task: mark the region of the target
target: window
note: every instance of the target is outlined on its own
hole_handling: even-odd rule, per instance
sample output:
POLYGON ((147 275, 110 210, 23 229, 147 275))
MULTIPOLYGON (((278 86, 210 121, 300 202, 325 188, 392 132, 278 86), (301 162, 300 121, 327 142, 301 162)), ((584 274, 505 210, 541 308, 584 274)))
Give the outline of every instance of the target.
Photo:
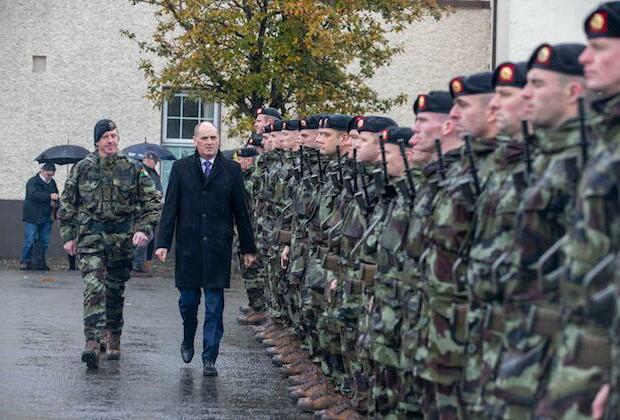
POLYGON ((164 145, 170 145, 175 144, 180 145, 191 144, 194 128, 199 122, 206 121, 213 122, 219 129, 219 107, 214 103, 206 103, 199 99, 197 100, 191 99, 188 94, 176 94, 172 99, 165 102, 163 110, 164 115, 163 140, 164 145))
MULTIPOLYGON (((220 130, 220 105, 213 102, 205 102, 200 99, 192 99, 188 93, 179 93, 164 103, 162 119, 163 123, 162 132, 162 145, 172 152, 178 160, 179 159, 194 153, 194 148, 192 140, 194 127, 200 122, 205 121, 212 122, 220 130)), ((162 161, 161 170, 162 185, 165 193, 170 172, 173 162, 169 161, 162 161)))
POLYGON ((46 71, 46 56, 39 56, 35 55, 34 57, 33 55, 33 73, 45 73, 46 71))

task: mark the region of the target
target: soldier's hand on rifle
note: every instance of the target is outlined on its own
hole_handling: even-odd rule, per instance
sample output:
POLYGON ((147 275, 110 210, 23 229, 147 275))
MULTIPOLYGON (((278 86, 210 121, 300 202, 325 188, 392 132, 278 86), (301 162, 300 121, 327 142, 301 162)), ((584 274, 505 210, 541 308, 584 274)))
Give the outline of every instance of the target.
POLYGON ((143 247, 147 245, 149 241, 149 237, 147 235, 142 232, 136 232, 133 236, 132 241, 135 246, 139 247, 143 247))
POLYGON ((168 251, 168 249, 166 248, 158 248, 155 252, 155 254, 161 262, 166 262, 168 251))
POLYGON ((287 244, 283 249, 280 258, 281 268, 285 270, 288 265, 289 261, 290 248, 287 244))
POLYGON ((72 256, 76 255, 77 251, 77 248, 75 240, 70 240, 63 245, 63 247, 67 253, 71 256, 72 256))
POLYGON ((598 392, 592 404, 592 419, 595 420, 602 419, 605 411, 609 396, 610 388, 609 384, 605 384, 598 392))

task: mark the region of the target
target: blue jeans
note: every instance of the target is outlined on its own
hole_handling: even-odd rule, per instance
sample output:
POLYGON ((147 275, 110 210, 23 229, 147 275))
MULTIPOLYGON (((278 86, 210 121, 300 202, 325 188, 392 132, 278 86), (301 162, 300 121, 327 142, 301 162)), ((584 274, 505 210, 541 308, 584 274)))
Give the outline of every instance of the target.
POLYGON ((37 237, 41 240, 43 248, 43 254, 45 255, 47 249, 50 241, 52 221, 50 220, 42 223, 36 224, 25 222, 25 230, 24 228, 25 235, 21 258, 21 262, 25 262, 30 260, 30 255, 32 247, 37 238, 37 237))
MULTIPOLYGON (((224 289, 212 289, 204 288, 205 302, 205 318, 203 326, 203 349, 202 358, 203 362, 209 361, 215 364, 219 351, 219 344, 223 334, 223 323, 224 293, 224 289)), ((201 298, 201 292, 200 288, 180 288, 179 308, 183 322, 184 331, 183 338, 183 344, 188 345, 193 344, 198 322, 197 317, 198 310, 201 298)))

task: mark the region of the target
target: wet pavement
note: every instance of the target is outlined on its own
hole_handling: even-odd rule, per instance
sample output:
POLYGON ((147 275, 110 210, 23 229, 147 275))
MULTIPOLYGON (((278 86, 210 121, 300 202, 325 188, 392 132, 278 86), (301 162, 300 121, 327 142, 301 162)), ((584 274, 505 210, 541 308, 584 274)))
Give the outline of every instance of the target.
POLYGON ((197 353, 190 365, 183 364, 180 356, 181 322, 177 307, 178 293, 170 278, 134 278, 128 283, 125 307, 125 325, 122 342, 123 353, 120 361, 103 361, 98 370, 88 371, 80 358, 83 346, 82 319, 82 283, 78 273, 54 272, 42 273, 11 271, 0 271, 0 399, 0 419, 26 418, 31 419, 84 418, 232 419, 311 418, 296 409, 287 395, 287 382, 277 371, 249 328, 237 325, 238 306, 247 302, 242 283, 235 278, 225 297, 224 334, 217 363, 219 377, 202 377, 200 325, 195 344, 197 353))

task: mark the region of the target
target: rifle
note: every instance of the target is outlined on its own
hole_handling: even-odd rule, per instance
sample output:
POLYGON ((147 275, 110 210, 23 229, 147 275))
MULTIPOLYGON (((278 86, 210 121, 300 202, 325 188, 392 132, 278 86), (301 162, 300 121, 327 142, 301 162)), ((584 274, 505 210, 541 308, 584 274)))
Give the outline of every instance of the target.
POLYGON ((481 189, 474 158, 472 148, 471 141, 472 143, 471 135, 467 134, 464 136, 465 146, 465 152, 467 156, 469 163, 469 167, 470 165, 469 171, 473 181, 476 194, 477 198, 481 193, 481 189))
POLYGON ((323 170, 320 151, 319 149, 316 149, 316 151, 318 162, 319 178, 320 182, 323 182, 323 170))
POLYGON ((365 175, 365 171, 362 163, 362 170, 360 175, 361 179, 363 194, 367 207, 370 207, 370 201, 368 193, 367 183, 365 175))
POLYGON ((578 98, 579 119, 580 129, 580 142, 582 158, 584 168, 588 159, 588 145, 586 120, 585 101, 583 97, 578 98))
POLYGON ((398 140, 399 148, 402 160, 405 168, 405 172, 409 189, 409 197, 412 203, 415 199, 416 193, 415 184, 414 186, 413 178, 409 164, 406 155, 404 144, 404 139, 398 140))
POLYGON ((387 165, 385 147, 383 136, 381 136, 379 140, 380 147, 382 160, 383 176, 383 181, 384 186, 389 185, 389 179, 387 169, 387 165))
POLYGON ((353 185, 354 191, 358 191, 358 184, 357 159, 357 149, 353 149, 353 185))
POLYGON ((303 145, 300 145, 299 147, 300 161, 300 173, 302 180, 304 176, 304 154, 303 145))
POLYGON ((445 166, 442 149, 440 140, 439 139, 435 139, 435 147, 438 159, 439 171, 442 180, 446 180, 445 166))
POLYGON ((532 175, 532 170, 531 147, 531 141, 532 139, 529 130, 529 124, 527 120, 522 120, 521 125, 522 123, 522 130, 525 148, 524 149, 524 155, 526 167, 526 185, 530 183, 532 175))
POLYGON ((342 188, 343 180, 342 163, 341 162, 340 149, 339 145, 336 145, 337 162, 338 166, 338 171, 340 186, 340 188, 342 188))

